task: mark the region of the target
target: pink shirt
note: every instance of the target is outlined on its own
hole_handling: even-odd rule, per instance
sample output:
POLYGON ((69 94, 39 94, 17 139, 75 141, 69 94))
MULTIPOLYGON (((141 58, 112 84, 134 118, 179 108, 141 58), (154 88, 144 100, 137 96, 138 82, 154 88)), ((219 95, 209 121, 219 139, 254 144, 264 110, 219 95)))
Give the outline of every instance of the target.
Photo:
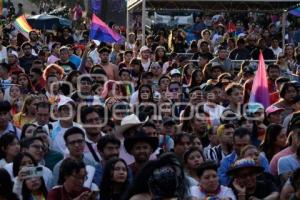
POLYGON ((290 146, 286 148, 276 154, 275 154, 270 163, 270 171, 272 175, 278 175, 278 161, 281 157, 293 154, 295 152, 293 152, 291 147, 290 146))

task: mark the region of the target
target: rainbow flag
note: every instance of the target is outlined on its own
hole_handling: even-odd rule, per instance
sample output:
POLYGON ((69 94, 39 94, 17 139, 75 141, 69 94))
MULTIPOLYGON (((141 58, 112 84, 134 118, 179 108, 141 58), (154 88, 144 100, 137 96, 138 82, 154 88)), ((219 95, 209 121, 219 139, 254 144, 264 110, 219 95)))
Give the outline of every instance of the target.
POLYGON ((15 20, 14 25, 14 27, 27 38, 29 38, 29 32, 31 32, 33 30, 31 26, 28 23, 24 15, 23 15, 19 17, 15 20))
POLYGON ((299 6, 292 8, 288 10, 288 13, 294 15, 298 17, 300 17, 300 6, 299 6))
POLYGON ((90 28, 90 39, 106 42, 110 43, 117 42, 122 42, 123 39, 122 39, 121 35, 120 35, 112 30, 112 29, 99 18, 94 14, 93 13, 92 22, 90 28))
POLYGON ((263 56, 262 51, 260 51, 259 58, 259 64, 258 69, 253 80, 252 90, 251 91, 250 96, 249 103, 259 103, 263 105, 266 109, 270 104, 269 93, 268 88, 268 84, 267 75, 265 67, 265 64, 263 56))

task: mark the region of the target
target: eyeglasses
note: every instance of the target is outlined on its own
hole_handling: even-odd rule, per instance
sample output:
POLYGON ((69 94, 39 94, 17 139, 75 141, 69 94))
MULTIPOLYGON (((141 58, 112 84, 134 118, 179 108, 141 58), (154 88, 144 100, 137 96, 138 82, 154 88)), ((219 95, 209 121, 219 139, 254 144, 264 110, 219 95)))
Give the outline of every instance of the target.
POLYGON ((83 176, 74 175, 70 175, 77 180, 82 180, 86 181, 88 178, 88 176, 87 175, 83 176))
POLYGON ((76 140, 68 142, 69 145, 73 146, 77 144, 79 145, 83 145, 85 141, 82 139, 78 139, 80 140, 76 140))
POLYGON ((44 151, 45 149, 46 148, 42 145, 39 145, 36 144, 29 146, 32 147, 36 149, 40 149, 44 151))

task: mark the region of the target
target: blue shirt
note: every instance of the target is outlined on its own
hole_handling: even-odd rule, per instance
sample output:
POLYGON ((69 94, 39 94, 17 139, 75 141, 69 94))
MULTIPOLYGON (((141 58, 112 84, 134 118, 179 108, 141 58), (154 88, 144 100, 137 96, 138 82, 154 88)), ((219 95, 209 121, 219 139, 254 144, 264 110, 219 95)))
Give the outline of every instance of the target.
POLYGON ((81 61, 80 57, 74 54, 72 54, 69 59, 71 63, 72 62, 77 68, 78 69, 79 69, 81 62, 81 61))
POLYGON ((298 168, 300 167, 300 162, 297 158, 296 154, 292 154, 280 158, 278 162, 278 174, 281 175, 292 172, 298 168))
MULTIPOLYGON (((237 160, 238 156, 237 156, 236 152, 233 152, 227 156, 221 161, 220 166, 218 169, 218 174, 221 185, 228 186, 230 182, 231 179, 230 178, 227 174, 228 171, 233 163, 237 160)), ((262 168, 263 166, 265 170, 263 171, 268 172, 269 172, 269 164, 267 159, 261 154, 260 153, 259 158, 262 168)))

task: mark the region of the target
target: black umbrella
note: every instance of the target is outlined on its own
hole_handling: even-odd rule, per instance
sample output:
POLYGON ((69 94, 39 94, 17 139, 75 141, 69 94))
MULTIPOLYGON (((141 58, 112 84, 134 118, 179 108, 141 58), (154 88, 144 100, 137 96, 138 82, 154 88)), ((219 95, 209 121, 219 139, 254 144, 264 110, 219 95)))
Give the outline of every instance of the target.
POLYGON ((53 29, 53 25, 54 25, 58 27, 71 27, 72 23, 70 20, 56 16, 44 14, 40 14, 42 15, 37 15, 27 18, 28 23, 35 29, 39 29, 41 30, 45 29, 50 30, 48 29, 53 29))

